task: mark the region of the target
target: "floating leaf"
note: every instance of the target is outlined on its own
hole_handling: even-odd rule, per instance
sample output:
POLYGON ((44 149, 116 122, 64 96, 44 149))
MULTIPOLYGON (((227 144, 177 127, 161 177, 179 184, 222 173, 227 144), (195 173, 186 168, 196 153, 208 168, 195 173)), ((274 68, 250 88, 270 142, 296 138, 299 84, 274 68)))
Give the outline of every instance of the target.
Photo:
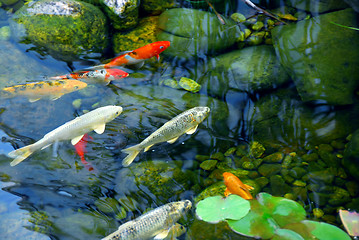
POLYGON ((289 229, 296 232, 301 235, 304 239, 308 239, 329 240, 350 240, 351 238, 344 231, 337 227, 336 226, 321 222, 317 222, 308 220, 304 220, 298 223, 291 223, 284 227, 285 229, 289 229))
POLYGON ((346 210, 339 210, 339 214, 345 228, 349 235, 354 236, 359 236, 359 214, 354 211, 352 212, 350 212, 346 210))
POLYGON ((207 222, 212 223, 217 223, 224 220, 229 219, 239 220, 245 216, 249 212, 250 206, 250 202, 236 195, 231 195, 226 198, 223 198, 220 196, 209 197, 199 202, 196 207, 196 214, 198 218, 207 222))
POLYGON ((305 219, 305 211, 302 206, 294 201, 280 197, 274 197, 269 194, 265 193, 259 193, 257 196, 257 200, 250 201, 251 209, 249 213, 243 218, 239 220, 229 220, 227 221, 232 230, 240 234, 248 236, 266 239, 270 238, 274 236, 276 230, 290 223, 295 223, 305 219))
POLYGON ((304 238, 299 234, 291 230, 287 229, 276 229, 274 237, 270 240, 304 240, 304 238))

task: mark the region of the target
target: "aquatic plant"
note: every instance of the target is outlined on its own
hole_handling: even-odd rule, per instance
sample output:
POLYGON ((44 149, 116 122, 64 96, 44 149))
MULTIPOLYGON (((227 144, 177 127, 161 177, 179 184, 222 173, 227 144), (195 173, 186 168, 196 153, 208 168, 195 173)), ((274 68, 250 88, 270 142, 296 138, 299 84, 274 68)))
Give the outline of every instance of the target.
POLYGON ((328 240, 333 239, 341 239, 345 240, 350 238, 344 231, 335 226, 325 223, 306 220, 306 213, 303 207, 297 202, 281 197, 275 197, 267 193, 259 193, 256 200, 245 200, 238 196, 231 195, 225 199, 219 196, 209 197, 199 202, 196 208, 196 214, 199 219, 211 223, 217 223, 220 221, 226 221, 231 229, 238 234, 256 238, 269 239, 324 239, 328 240))

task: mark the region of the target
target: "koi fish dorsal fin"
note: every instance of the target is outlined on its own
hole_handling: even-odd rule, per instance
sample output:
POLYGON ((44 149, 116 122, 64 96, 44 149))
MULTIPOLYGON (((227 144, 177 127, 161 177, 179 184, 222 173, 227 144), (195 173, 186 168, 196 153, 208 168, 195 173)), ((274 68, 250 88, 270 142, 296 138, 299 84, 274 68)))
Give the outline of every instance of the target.
POLYGON ((198 125, 195 126, 187 131, 186 134, 191 135, 189 134, 193 134, 197 129, 198 125))
POLYGON ((94 129, 94 131, 98 134, 102 134, 105 130, 105 124, 103 124, 96 126, 94 129))
POLYGON ((180 137, 176 137, 167 141, 168 143, 172 144, 180 137))
POLYGON ((81 136, 78 136, 72 139, 71 142, 72 145, 76 145, 82 138, 84 135, 79 135, 81 136))
POLYGON ((166 238, 169 232, 169 230, 167 229, 165 229, 163 230, 153 238, 156 240, 160 240, 166 238))

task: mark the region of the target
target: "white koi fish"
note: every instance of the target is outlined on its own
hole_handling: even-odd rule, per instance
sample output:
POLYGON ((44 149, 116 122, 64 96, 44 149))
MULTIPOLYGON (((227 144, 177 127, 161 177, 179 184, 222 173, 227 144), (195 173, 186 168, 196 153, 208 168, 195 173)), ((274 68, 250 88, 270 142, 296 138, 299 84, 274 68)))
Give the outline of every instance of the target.
POLYGON ((11 166, 15 166, 24 160, 34 152, 40 149, 44 149, 54 143, 63 140, 71 140, 72 145, 74 145, 80 141, 85 134, 93 130, 98 134, 102 134, 105 129, 105 124, 111 121, 119 115, 122 111, 122 107, 110 105, 102 107, 96 109, 74 119, 60 126, 52 131, 48 133, 41 139, 33 144, 29 145, 13 151, 8 154, 8 157, 15 158, 10 164, 11 166))
POLYGON ((143 215, 131 221, 125 223, 120 226, 117 231, 102 239, 103 240, 119 239, 120 240, 145 240, 153 238, 156 239, 165 239, 170 231, 171 233, 173 227, 177 228, 176 223, 181 217, 185 215, 188 210, 192 207, 192 203, 188 199, 183 201, 173 202, 169 203, 150 211, 143 215))
POLYGON ((167 141, 167 142, 171 144, 175 142, 181 135, 185 134, 193 134, 196 130, 198 126, 209 114, 211 108, 205 107, 194 107, 184 112, 167 122, 161 127, 140 143, 136 145, 123 150, 122 152, 129 154, 122 162, 123 166, 129 166, 140 152, 143 148, 145 153, 146 152, 155 144, 167 141))

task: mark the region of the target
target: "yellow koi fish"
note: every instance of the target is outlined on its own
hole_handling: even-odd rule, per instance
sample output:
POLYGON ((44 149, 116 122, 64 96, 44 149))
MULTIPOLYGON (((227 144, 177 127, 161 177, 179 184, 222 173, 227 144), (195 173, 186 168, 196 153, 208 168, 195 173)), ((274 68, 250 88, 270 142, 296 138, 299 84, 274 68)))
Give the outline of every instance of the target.
POLYGON ((29 145, 13 151, 8 154, 8 157, 15 158, 10 164, 11 166, 15 166, 24 160, 34 152, 41 149, 41 150, 47 147, 56 142, 63 140, 71 140, 72 145, 77 144, 82 138, 85 134, 93 130, 98 134, 102 134, 105 129, 105 124, 111 121, 119 115, 122 111, 122 107, 118 106, 114 106, 110 105, 110 106, 101 107, 89 112, 70 121, 58 127, 52 131, 48 133, 41 139, 33 144, 29 145))
POLYGON ((122 162, 123 166, 129 166, 143 148, 146 153, 154 144, 168 141, 167 142, 171 144, 175 142, 181 135, 185 134, 193 134, 196 130, 198 126, 209 114, 211 108, 205 107, 195 107, 184 112, 167 122, 161 127, 140 143, 136 145, 126 149, 122 150, 122 152, 129 154, 122 162))
POLYGON ((59 99, 62 95, 69 93, 85 88, 87 85, 86 83, 76 80, 55 80, 53 81, 45 81, 16 85, 8 87, 2 89, 2 93, 1 96, 5 98, 13 97, 18 96, 24 96, 28 98, 30 102, 34 102, 38 100, 43 98, 47 98, 53 100, 59 99))

